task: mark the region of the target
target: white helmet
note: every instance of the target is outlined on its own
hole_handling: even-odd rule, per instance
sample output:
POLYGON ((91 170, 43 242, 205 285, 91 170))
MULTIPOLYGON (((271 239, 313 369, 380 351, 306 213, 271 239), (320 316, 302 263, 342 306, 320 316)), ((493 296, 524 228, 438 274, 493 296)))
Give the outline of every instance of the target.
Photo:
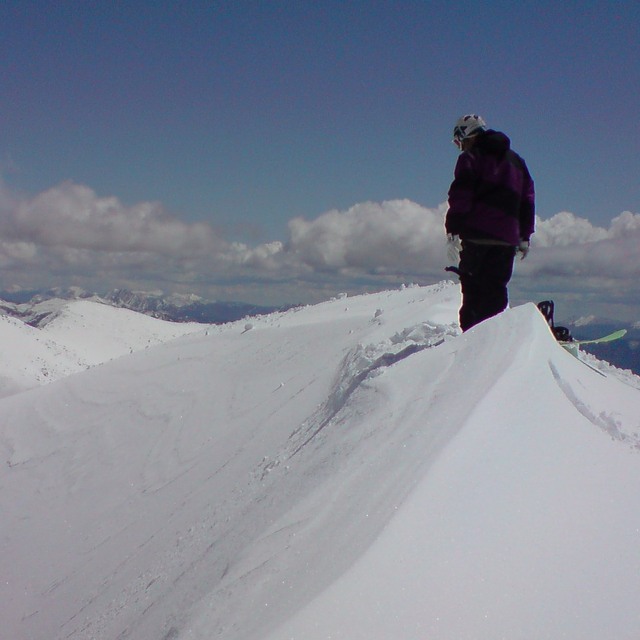
POLYGON ((463 140, 486 130, 487 126, 483 118, 475 114, 470 114, 461 117, 457 121, 453 131, 453 141, 456 146, 460 147, 463 140))

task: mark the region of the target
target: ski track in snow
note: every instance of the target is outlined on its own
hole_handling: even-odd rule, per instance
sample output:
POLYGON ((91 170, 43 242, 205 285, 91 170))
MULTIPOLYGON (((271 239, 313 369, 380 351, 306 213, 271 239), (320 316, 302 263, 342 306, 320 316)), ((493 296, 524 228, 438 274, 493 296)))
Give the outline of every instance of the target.
MULTIPOLYGON (((636 416, 637 420, 636 425, 636 430, 632 432, 625 431, 625 424, 627 421, 616 415, 615 411, 602 411, 596 414, 590 407, 589 401, 582 398, 579 392, 568 382, 564 379, 553 362, 549 362, 549 367, 559 387, 576 410, 594 425, 598 427, 608 434, 613 439, 627 444, 633 449, 640 450, 640 417, 636 416)), ((584 388, 583 394, 587 391, 584 388)))

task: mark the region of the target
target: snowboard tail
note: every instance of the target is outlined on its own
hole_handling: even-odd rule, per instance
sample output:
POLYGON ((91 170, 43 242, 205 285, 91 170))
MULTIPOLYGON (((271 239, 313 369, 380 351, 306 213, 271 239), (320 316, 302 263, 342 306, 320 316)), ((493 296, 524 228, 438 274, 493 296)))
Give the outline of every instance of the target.
POLYGON ((564 341, 560 340, 561 343, 566 343, 579 345, 592 344, 596 344, 605 343, 620 339, 626 335, 627 331, 626 329, 620 329, 604 336, 593 339, 578 340, 564 341))

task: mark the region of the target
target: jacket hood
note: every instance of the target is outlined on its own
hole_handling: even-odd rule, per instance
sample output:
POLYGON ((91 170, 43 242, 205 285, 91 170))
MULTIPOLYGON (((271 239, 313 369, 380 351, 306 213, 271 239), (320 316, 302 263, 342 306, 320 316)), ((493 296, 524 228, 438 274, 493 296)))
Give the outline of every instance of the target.
POLYGON ((477 136, 477 140, 474 146, 486 153, 498 156, 504 155, 510 148, 510 139, 504 133, 490 129, 483 133, 477 136))

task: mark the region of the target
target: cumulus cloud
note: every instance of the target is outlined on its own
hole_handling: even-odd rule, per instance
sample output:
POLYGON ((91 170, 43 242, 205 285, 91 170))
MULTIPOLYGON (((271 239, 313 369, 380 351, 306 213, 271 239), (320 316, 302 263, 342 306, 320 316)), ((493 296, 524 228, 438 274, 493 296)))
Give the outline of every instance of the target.
POLYGON ((640 214, 634 214, 629 211, 626 211, 621 214, 612 220, 608 234, 608 238, 613 238, 626 237, 628 233, 637 234, 640 230, 640 214))
POLYGON ((534 248, 527 263, 528 273, 599 278, 627 278, 640 276, 640 215, 627 211, 614 218, 607 229, 592 225, 588 220, 580 218, 571 213, 563 212, 557 214, 548 220, 539 220, 532 244, 534 248))
POLYGON ((274 241, 251 248, 242 243, 233 243, 230 248, 232 253, 229 254, 230 261, 247 268, 254 268, 260 270, 275 271, 281 269, 285 261, 284 246, 281 241, 274 241))
POLYGON ((130 207, 124 206, 116 197, 98 197, 94 191, 88 187, 70 182, 66 182, 42 193, 33 198, 17 201, 5 195, 0 212, 0 227, 5 237, 34 243, 42 246, 110 252, 148 252, 169 255, 179 255, 188 252, 197 254, 215 249, 219 241, 207 224, 186 224, 168 215, 159 203, 145 202, 130 207))
MULTIPOLYGON (((0 183, 0 266, 4 275, 2 286, 42 286, 75 284, 98 290, 121 286, 183 289, 206 295, 233 297, 232 291, 242 291, 242 299, 268 303, 269 290, 279 302, 304 302, 330 296, 338 290, 358 292, 406 282, 430 283, 443 279, 446 263, 444 223, 446 204, 431 209, 408 200, 359 203, 346 210, 330 210, 312 219, 294 218, 288 224, 288 237, 253 246, 222 238, 206 223, 189 224, 168 213, 160 203, 144 202, 128 207, 114 197, 100 197, 89 187, 67 182, 32 197, 19 196, 0 183)), ((561 212, 546 220, 538 219, 530 256, 516 265, 514 284, 534 299, 550 290, 589 291, 601 294, 606 290, 640 295, 640 214, 627 211, 614 218, 606 229, 570 212, 561 212)))
POLYGON ((129 207, 115 197, 100 197, 89 187, 71 182, 63 183, 32 197, 17 195, 0 182, 0 265, 3 269, 3 286, 41 287, 72 282, 81 286, 109 288, 113 286, 132 285, 139 280, 173 283, 197 279, 199 270, 213 271, 238 261, 237 251, 214 232, 210 225, 202 223, 189 224, 168 213, 159 202, 141 202, 129 207))
POLYGON ((637 234, 640 230, 640 214, 634 214, 629 211, 625 211, 612 220, 608 229, 595 226, 589 221, 569 212, 561 212, 546 220, 537 219, 535 239, 536 247, 566 246, 588 244, 601 241, 627 237, 628 234, 637 234))
POLYGON ((535 238, 536 247, 568 246, 606 239, 608 233, 605 229, 593 226, 588 220, 580 218, 572 213, 564 211, 557 214, 548 220, 537 219, 535 238))
POLYGON ((0 240, 0 267, 8 267, 13 264, 19 263, 23 264, 31 262, 36 258, 37 252, 37 247, 34 243, 18 241, 14 242, 0 240))
POLYGON ((606 228, 593 225, 587 220, 563 211, 547 220, 538 220, 536 233, 532 240, 532 249, 526 261, 516 264, 516 274, 511 289, 519 294, 520 300, 538 300, 551 297, 564 303, 565 315, 577 315, 594 312, 601 316, 634 319, 640 316, 640 215, 626 211, 614 218, 606 228))
POLYGON ((285 250, 313 269, 324 271, 351 269, 360 269, 367 272, 389 273, 406 272, 422 273, 436 266, 442 267, 444 258, 444 208, 428 209, 408 200, 397 200, 380 203, 369 202, 358 204, 343 212, 335 210, 325 213, 310 221, 299 218, 291 220, 289 224, 290 236, 285 250))

